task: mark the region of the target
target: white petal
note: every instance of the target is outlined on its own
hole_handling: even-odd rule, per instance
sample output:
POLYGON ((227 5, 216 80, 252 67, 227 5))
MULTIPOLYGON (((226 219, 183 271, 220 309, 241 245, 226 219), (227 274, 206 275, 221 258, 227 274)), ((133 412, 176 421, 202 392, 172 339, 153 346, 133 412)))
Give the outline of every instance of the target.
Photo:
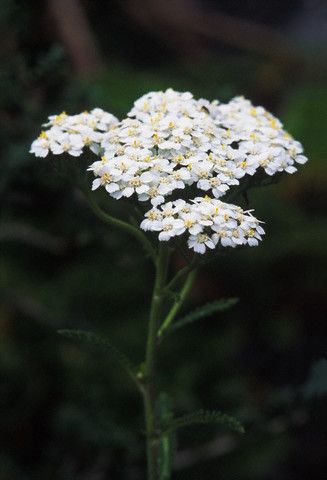
POLYGON ((296 162, 300 164, 304 164, 308 161, 307 157, 306 157, 303 155, 298 155, 295 159, 296 162))
POLYGON ((108 193, 112 193, 117 191, 118 189, 119 191, 119 185, 115 183, 110 183, 105 186, 105 188, 108 193))
POLYGON ((101 180, 102 179, 98 178, 94 180, 92 184, 92 190, 95 190, 100 187, 101 183, 101 180))
POLYGON ((168 241, 171 237, 171 235, 167 232, 161 232, 158 237, 160 241, 168 241))
POLYGON ((193 249, 194 247, 194 251, 201 254, 204 254, 206 249, 204 243, 195 243, 193 249))
POLYGON ((293 166, 289 166, 285 168, 285 171, 288 173, 292 174, 296 172, 298 170, 293 166))

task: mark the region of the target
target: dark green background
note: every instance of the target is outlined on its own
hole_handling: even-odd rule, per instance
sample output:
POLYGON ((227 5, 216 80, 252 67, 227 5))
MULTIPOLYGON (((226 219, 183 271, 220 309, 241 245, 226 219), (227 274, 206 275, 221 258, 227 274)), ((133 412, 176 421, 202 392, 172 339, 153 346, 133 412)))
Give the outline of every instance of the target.
MULTIPOLYGON (((325 478, 326 466, 326 358, 326 157, 327 146, 326 123, 327 104, 326 61, 327 44, 308 35, 296 41, 294 57, 271 48, 271 55, 230 43, 228 39, 199 39, 192 48, 171 40, 169 31, 142 27, 118 1, 89 1, 81 2, 102 54, 104 68, 82 75, 74 65, 47 9, 50 2, 1 0, 2 64, 0 77, 1 159, 0 192, 1 197, 0 258, 0 480, 60 480, 145 479, 142 405, 134 388, 115 363, 85 350, 56 334, 58 328, 85 328, 106 334, 137 363, 142 359, 153 271, 141 248, 132 239, 98 222, 68 178, 57 174, 48 159, 36 159, 27 152, 47 116, 64 110, 74 114, 97 105, 121 117, 130 107, 133 100, 150 90, 172 88, 191 91, 197 96, 227 100, 240 93, 265 106, 282 119, 288 131, 303 143, 309 162, 293 176, 285 176, 279 184, 249 193, 250 203, 257 217, 265 221, 266 238, 259 248, 228 252, 217 264, 206 266, 196 282, 187 309, 220 297, 237 296, 241 302, 230 311, 215 316, 167 338, 160 353, 160 385, 170 393, 176 412, 185 413, 199 408, 218 409, 237 416, 246 426, 246 434, 240 437, 217 427, 194 427, 179 432, 175 479, 270 480, 325 478)), ((291 43, 291 23, 303 10, 303 2, 267 1, 197 2, 203 8, 226 13, 275 29, 279 28, 291 43)), ((118 206, 111 199, 99 196, 109 210, 118 206)), ((323 10, 323 2, 315 2, 318 19, 323 10)), ((176 270, 183 260, 175 257, 173 266, 176 270)))

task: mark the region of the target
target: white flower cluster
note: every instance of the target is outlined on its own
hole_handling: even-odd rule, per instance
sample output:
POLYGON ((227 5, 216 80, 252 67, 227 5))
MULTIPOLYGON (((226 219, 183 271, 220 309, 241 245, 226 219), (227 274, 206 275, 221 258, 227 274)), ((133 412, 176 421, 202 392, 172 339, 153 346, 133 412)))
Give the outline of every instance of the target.
POLYGON ((80 156, 85 145, 101 158, 88 167, 94 173, 93 190, 102 187, 115 199, 134 196, 141 202, 149 201, 153 207, 145 215, 141 228, 160 232, 159 239, 164 241, 187 232, 189 247, 200 253, 220 242, 222 246, 256 245, 263 231, 258 222, 250 213, 217 200, 233 185, 237 185, 245 175, 255 175, 257 171, 265 171, 269 176, 284 171, 291 173, 296 171, 295 163, 305 163, 307 159, 302 153, 302 146, 283 130, 282 124, 262 107, 255 107, 242 97, 237 97, 226 104, 201 99, 196 101, 190 92, 180 93, 169 89, 164 92, 151 92, 138 99, 125 119, 120 122, 112 115, 99 109, 73 116, 69 116, 64 113, 49 118, 48 128, 32 145, 31 152, 38 156, 46 156, 50 151, 55 154, 66 152, 74 156, 80 156), (165 203, 167 198, 176 191, 185 189, 184 198, 202 194, 188 204, 181 200, 165 203), (165 214, 166 210, 172 210, 172 215, 165 214))
POLYGON ((101 144, 104 133, 108 131, 112 126, 118 123, 118 119, 111 114, 106 112, 99 108, 95 108, 90 112, 84 112, 80 114, 71 116, 63 112, 58 115, 49 116, 49 122, 43 125, 45 127, 51 127, 46 130, 43 130, 39 136, 32 144, 30 152, 39 157, 46 157, 50 152, 56 155, 66 152, 71 155, 76 157, 81 155, 84 147, 88 147, 95 153, 99 153, 99 145, 101 144))
POLYGON ((141 224, 141 229, 159 232, 159 240, 166 241, 173 237, 181 235, 185 232, 189 233, 188 242, 189 248, 193 249, 195 252, 203 254, 207 248, 214 249, 219 242, 223 246, 236 247, 242 245, 256 246, 264 233, 263 229, 260 225, 261 222, 251 215, 251 211, 243 211, 240 207, 222 202, 217 199, 213 199, 209 197, 197 197, 189 203, 181 199, 163 204, 159 208, 155 207, 146 213, 145 218, 141 224))
MULTIPOLYGON (((226 135, 229 137, 227 144, 233 143, 243 157, 244 155, 244 162, 249 165, 256 171, 261 167, 269 175, 273 175, 278 172, 286 171, 288 173, 293 173, 297 170, 295 166, 296 163, 302 164, 306 163, 307 159, 303 154, 303 149, 301 143, 296 141, 282 128, 283 126, 279 120, 260 106, 255 108, 250 101, 242 97, 236 97, 227 104, 219 104, 217 105, 213 102, 209 108, 217 126, 224 130, 226 135)), ((221 135, 225 134, 222 130, 221 135)))
POLYGON ((220 197, 232 185, 239 184, 237 178, 243 177, 243 171, 236 167, 232 158, 225 160, 219 156, 222 141, 216 134, 217 128, 212 119, 202 107, 204 102, 194 100, 189 93, 180 94, 169 89, 167 92, 150 94, 138 100, 126 119, 106 134, 102 143, 103 151, 102 159, 92 164, 90 168, 98 178, 93 183, 94 190, 102 184, 113 198, 129 197, 136 193, 140 202, 150 200, 154 206, 164 202, 165 197, 171 194, 174 190, 195 184, 197 188, 206 191, 210 190, 215 197, 220 197))
POLYGON ((227 104, 210 103, 203 99, 196 101, 190 93, 179 93, 170 89, 165 92, 152 92, 138 99, 126 118, 106 134, 101 144, 103 151, 102 160, 92 164, 90 168, 98 178, 93 182, 93 189, 103 186, 113 198, 129 197, 135 193, 140 201, 150 200, 154 207, 164 202, 165 197, 171 195, 174 190, 194 185, 200 190, 210 193, 216 198, 220 197, 233 185, 239 184, 239 180, 247 174, 252 176, 262 167, 269 176, 284 170, 289 173, 296 171, 294 163, 303 163, 307 160, 302 154, 302 146, 283 130, 280 122, 261 107, 254 108, 250 102, 241 97, 237 97, 227 104))

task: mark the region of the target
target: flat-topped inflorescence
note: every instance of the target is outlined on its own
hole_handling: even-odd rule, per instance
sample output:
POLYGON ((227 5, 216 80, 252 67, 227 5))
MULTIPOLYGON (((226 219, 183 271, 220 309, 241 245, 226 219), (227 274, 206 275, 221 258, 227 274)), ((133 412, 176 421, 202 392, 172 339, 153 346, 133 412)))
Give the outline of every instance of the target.
POLYGON ((115 199, 135 197, 139 202, 149 202, 152 207, 145 215, 141 228, 160 232, 159 241, 165 241, 184 233, 188 234, 188 246, 203 254, 207 248, 214 248, 219 242, 222 246, 257 245, 263 232, 258 221, 248 212, 244 212, 238 207, 217 201, 233 186, 238 185, 243 177, 252 176, 261 171, 271 176, 280 172, 295 173, 297 163, 302 164, 307 161, 300 143, 296 141, 284 130, 280 121, 262 107, 255 107, 243 97, 237 97, 224 104, 203 99, 195 100, 190 92, 180 93, 169 89, 164 92, 151 92, 138 99, 125 119, 119 122, 114 116, 97 108, 88 113, 70 116, 64 113, 49 118, 48 127, 32 145, 31 152, 38 156, 44 157, 50 152, 57 154, 65 152, 74 156, 80 156, 86 146, 101 158, 91 164, 89 169, 96 176, 92 186, 93 191, 101 186, 115 199), (184 208, 189 208, 188 217, 184 218, 187 213, 178 210, 183 200, 166 203, 171 195, 178 196, 178 190, 183 190, 184 208), (175 213, 170 217, 165 216, 163 210, 171 207, 175 213), (204 211, 210 212, 208 224, 203 223, 204 211), (246 216, 246 221, 239 221, 232 215, 246 216), (157 222, 151 218, 156 215, 160 218, 157 222), (216 211, 225 213, 212 214, 216 211), (185 225, 189 221, 191 226, 185 225))

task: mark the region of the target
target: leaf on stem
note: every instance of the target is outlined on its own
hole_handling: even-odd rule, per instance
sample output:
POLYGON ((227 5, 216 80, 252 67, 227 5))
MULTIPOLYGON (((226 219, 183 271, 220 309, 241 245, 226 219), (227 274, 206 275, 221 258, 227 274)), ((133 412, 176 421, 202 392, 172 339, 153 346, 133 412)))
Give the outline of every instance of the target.
POLYGON ((66 329, 61 330, 57 330, 59 334, 71 339, 76 340, 89 347, 91 347, 101 351, 105 353, 110 353, 121 366, 130 377, 137 383, 137 380, 135 370, 127 356, 121 352, 114 346, 111 343, 107 338, 103 337, 92 332, 80 330, 66 329))
POLYGON ((163 335, 164 336, 172 332, 193 322, 212 315, 217 312, 221 312, 226 310, 234 306, 239 300, 238 298, 230 298, 226 299, 220 299, 206 304, 202 306, 197 308, 182 318, 171 325, 163 335))
POLYGON ((197 424, 217 424, 222 425, 227 427, 231 430, 239 433, 243 433, 245 432, 244 428, 238 420, 226 414, 224 414, 218 411, 200 410, 175 418, 165 427, 164 432, 165 433, 176 430, 180 428, 189 426, 197 424))

